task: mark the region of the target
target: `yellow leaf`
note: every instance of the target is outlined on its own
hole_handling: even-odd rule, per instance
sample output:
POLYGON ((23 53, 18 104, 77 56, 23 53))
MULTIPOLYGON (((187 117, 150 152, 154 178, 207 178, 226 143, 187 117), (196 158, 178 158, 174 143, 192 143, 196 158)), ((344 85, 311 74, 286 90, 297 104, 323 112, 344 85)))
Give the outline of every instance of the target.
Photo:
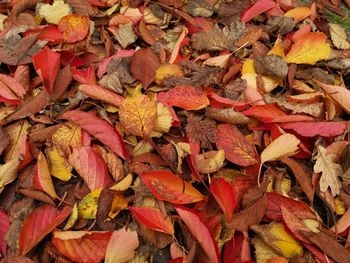
POLYGON ((58 128, 54 134, 53 133, 52 140, 53 142, 62 146, 63 150, 67 152, 67 151, 70 152, 70 147, 74 148, 82 146, 82 130, 79 126, 72 122, 67 122, 63 124, 62 124, 60 128, 58 128))
POLYGON ((164 133, 168 132, 171 126, 172 122, 172 117, 171 113, 167 107, 166 107, 161 103, 157 103, 157 117, 155 126, 150 135, 152 137, 161 137, 163 134, 164 133))
POLYGON ((111 209, 109 213, 109 218, 114 218, 118 215, 120 211, 125 209, 128 207, 128 203, 126 199, 121 194, 117 194, 116 196, 115 194, 114 200, 113 198, 111 209))
POLYGON ((153 146, 148 142, 144 140, 140 140, 135 146, 133 150, 132 156, 135 157, 139 155, 141 155, 145 153, 151 152, 153 150, 153 146))
POLYGON ((245 61, 242 66, 241 73, 243 75, 249 73, 256 73, 255 71, 254 64, 254 60, 252 59, 249 59, 245 60, 245 61))
POLYGON ((334 200, 335 204, 336 210, 335 210, 337 215, 341 215, 345 214, 345 210, 346 212, 344 204, 339 198, 340 197, 336 197, 334 200))
POLYGON ((49 167, 51 175, 63 181, 68 181, 72 177, 72 173, 71 172, 72 168, 68 161, 60 154, 56 146, 54 144, 52 147, 48 148, 46 152, 48 157, 49 165, 49 167))
POLYGON ((21 162, 21 159, 19 155, 17 158, 14 158, 8 162, 0 166, 0 193, 3 189, 3 187, 15 180, 17 177, 17 170, 21 162))
POLYGON ((295 41, 286 57, 286 62, 288 63, 305 64, 309 64, 313 65, 317 62, 321 60, 325 60, 329 58, 331 54, 331 50, 330 45, 326 42, 327 36, 323 33, 315 32, 307 33, 300 38, 295 41))
POLYGON ((169 77, 183 77, 183 72, 178 64, 174 64, 166 63, 164 64, 163 64, 156 70, 155 77, 155 82, 159 85, 163 85, 163 80, 169 77))
MULTIPOLYGON (((279 222, 273 222, 266 225, 255 225, 250 228, 269 246, 275 251, 284 257, 288 258, 292 258, 296 256, 301 253, 302 253, 303 249, 301 245, 290 235, 286 231, 283 224, 279 222)), ((269 259, 274 258, 273 256, 269 259)))
POLYGON ((254 237, 252 240, 255 250, 255 254, 256 262, 259 263, 267 263, 268 260, 275 258, 279 255, 274 251, 261 239, 257 237, 254 237))
POLYGON ((288 157, 294 155, 298 152, 299 148, 298 146, 300 142, 298 138, 291 134, 287 133, 285 133, 280 136, 267 146, 261 154, 261 162, 264 163, 268 161, 274 161, 279 160, 285 157, 288 157))
POLYGON ((131 185, 133 178, 131 173, 128 174, 128 175, 116 184, 114 186, 110 187, 111 190, 120 191, 124 191, 128 189, 131 185))
POLYGON ((276 55, 281 57, 285 57, 285 56, 282 45, 282 41, 280 36, 280 34, 274 44, 273 48, 269 51, 267 55, 276 55))
POLYGON ((55 0, 53 4, 43 4, 39 9, 39 14, 42 18, 43 16, 47 22, 54 24, 58 24, 61 18, 71 13, 71 9, 69 5, 67 4, 62 0, 55 0))
POLYGON ((224 163, 225 158, 225 154, 224 150, 220 150, 218 151, 213 151, 207 152, 203 154, 197 154, 195 157, 195 166, 200 173, 212 173, 216 172, 221 169, 224 163))
POLYGON ((8 16, 3 14, 0 14, 0 30, 3 30, 5 26, 4 25, 5 20, 9 17, 8 16))
MULTIPOLYGON (((278 82, 271 77, 262 76, 262 80, 264 85, 265 92, 270 92, 278 86, 278 82)), ((242 79, 246 80, 248 86, 252 88, 257 89, 257 78, 258 74, 254 73, 247 73, 241 76, 242 79)))
POLYGON ((84 197, 78 205, 78 209, 79 217, 86 219, 95 219, 96 217, 98 205, 98 200, 100 195, 102 191, 102 189, 97 189, 93 191, 85 196, 84 197))
POLYGON ((284 14, 284 16, 294 18, 295 21, 297 22, 301 21, 311 15, 311 9, 308 7, 298 7, 293 9, 292 9, 288 11, 284 14))
POLYGON ((68 230, 73 227, 78 219, 78 210, 77 203, 75 203, 73 207, 72 212, 64 228, 62 229, 64 230, 68 230))
POLYGON ((157 107, 155 102, 145 95, 140 94, 133 97, 128 97, 124 99, 120 107, 120 119, 121 123, 125 128, 126 130, 135 135, 145 137, 149 136, 149 135, 155 126, 156 122, 157 114, 157 107))

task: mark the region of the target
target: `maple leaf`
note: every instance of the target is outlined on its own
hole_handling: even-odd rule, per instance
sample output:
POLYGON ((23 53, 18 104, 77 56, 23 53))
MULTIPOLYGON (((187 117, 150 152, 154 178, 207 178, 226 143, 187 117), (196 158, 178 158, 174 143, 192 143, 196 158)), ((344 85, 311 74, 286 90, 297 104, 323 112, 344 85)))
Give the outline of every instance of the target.
POLYGON ((201 120, 201 118, 193 115, 189 115, 188 120, 188 122, 185 129, 187 134, 191 141, 196 142, 200 142, 202 147, 206 148, 210 148, 210 145, 216 141, 216 125, 215 121, 206 118, 201 120))
POLYGON ((318 152, 315 158, 316 161, 314 167, 314 173, 322 173, 319 183, 321 192, 325 192, 328 188, 330 188, 333 196, 339 195, 341 186, 338 177, 342 176, 343 172, 342 168, 340 164, 335 163, 335 158, 334 154, 327 153, 327 149, 319 145, 317 148, 318 152))

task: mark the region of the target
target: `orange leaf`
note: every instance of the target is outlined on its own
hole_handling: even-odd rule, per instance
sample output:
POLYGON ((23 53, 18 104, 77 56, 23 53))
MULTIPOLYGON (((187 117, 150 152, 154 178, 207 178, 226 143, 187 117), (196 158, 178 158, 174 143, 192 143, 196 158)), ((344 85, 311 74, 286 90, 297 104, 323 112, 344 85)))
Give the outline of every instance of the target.
POLYGON ((303 37, 297 39, 286 56, 286 62, 288 63, 305 64, 309 64, 313 65, 318 61, 327 59, 330 57, 331 51, 330 45, 326 42, 328 37, 323 33, 315 32, 310 32, 303 35, 303 37))
POLYGON ((20 255, 25 255, 48 234, 60 224, 68 217, 71 212, 72 208, 66 207, 63 209, 61 211, 50 205, 44 205, 34 210, 25 220, 21 229, 19 237, 19 251, 20 255))
POLYGON ((70 14, 61 18, 58 25, 58 29, 62 32, 63 32, 63 35, 65 42, 69 43, 73 43, 82 40, 86 37, 90 27, 90 20, 88 16, 84 16, 76 14, 70 14))
POLYGON ((104 259, 108 243, 112 234, 111 232, 106 232, 72 231, 54 231, 53 234, 52 242, 59 252, 68 258, 74 261, 79 262, 85 262, 94 263, 99 262, 104 259))
POLYGON ((134 258, 135 254, 134 250, 139 247, 139 241, 138 237, 137 232, 129 229, 127 231, 124 226, 124 228, 118 230, 113 232, 108 244, 105 259, 105 263, 113 263, 118 262, 122 263, 124 262, 128 262, 134 258))
POLYGON ((38 155, 37 162, 35 168, 35 172, 33 178, 33 183, 36 188, 43 191, 53 198, 58 198, 58 197, 55 191, 51 177, 48 165, 48 163, 44 154, 40 151, 38 155))
POLYGON ((174 235, 174 227, 170 218, 168 217, 164 217, 164 216, 159 209, 154 208, 150 207, 130 207, 129 209, 136 218, 136 219, 147 227, 151 229, 156 231, 161 232, 172 235, 174 235))
POLYGON ((168 171, 162 170, 157 171, 152 171, 144 173, 141 176, 142 180, 155 197, 161 200, 164 200, 176 204, 185 204, 197 202, 203 200, 204 196, 196 189, 189 183, 183 180, 178 176, 168 171))
POLYGON ((79 86, 79 90, 84 94, 94 99, 100 100, 103 102, 119 107, 122 102, 124 98, 121 96, 110 90, 104 88, 97 85, 89 84, 83 84, 79 86))
POLYGON ((218 178, 213 180, 210 185, 210 190, 221 209, 223 210, 228 221, 230 221, 232 218, 234 210, 237 204, 231 184, 222 178, 218 178))
POLYGON ((297 22, 301 21, 307 17, 311 15, 311 9, 308 7, 299 7, 292 9, 285 13, 284 16, 294 18, 295 21, 297 22))
POLYGON ((350 91, 346 88, 342 86, 330 85, 322 83, 317 81, 317 84, 334 100, 335 100, 344 111, 350 114, 350 91))
POLYGON ((254 145, 249 142, 241 133, 236 126, 227 124, 219 124, 217 130, 217 140, 216 144, 218 149, 222 149, 225 151, 225 155, 228 160, 235 164, 243 166, 249 166, 258 163, 258 158, 256 150, 254 145))
POLYGON ((192 234, 201 246, 207 255, 211 263, 219 263, 221 262, 219 253, 217 245, 212 237, 210 232, 197 214, 189 209, 181 206, 176 206, 175 208, 178 213, 192 234))
POLYGON ((128 159, 128 154, 125 148, 124 142, 119 134, 114 127, 104 120, 101 119, 95 115, 91 113, 78 110, 73 110, 64 113, 61 117, 63 119, 67 119, 77 123, 84 129, 95 137, 103 143, 108 146, 119 156, 124 159, 128 159))
POLYGON ((69 157, 69 162, 79 174, 83 179, 88 186, 91 191, 93 191, 100 188, 104 188, 112 183, 112 181, 108 173, 108 170, 106 165, 102 158, 94 151, 92 147, 88 146, 81 146, 83 147, 74 148, 71 155, 69 157))
POLYGON ((45 88, 49 94, 52 94, 57 74, 60 68, 60 63, 61 55, 51 50, 47 47, 46 47, 40 51, 33 56, 33 64, 36 71, 42 80, 43 84, 45 88))
POLYGON ((205 93, 201 90, 190 86, 178 86, 173 88, 166 92, 162 92, 158 94, 158 101, 170 106, 174 106, 182 108, 186 110, 197 110, 202 109, 208 106, 210 102, 208 98, 205 93))
POLYGON ((121 123, 126 129, 126 130, 135 135, 146 137, 151 133, 156 124, 157 116, 157 107, 155 101, 152 101, 148 96, 140 94, 133 97, 127 97, 121 104, 119 114, 121 123))

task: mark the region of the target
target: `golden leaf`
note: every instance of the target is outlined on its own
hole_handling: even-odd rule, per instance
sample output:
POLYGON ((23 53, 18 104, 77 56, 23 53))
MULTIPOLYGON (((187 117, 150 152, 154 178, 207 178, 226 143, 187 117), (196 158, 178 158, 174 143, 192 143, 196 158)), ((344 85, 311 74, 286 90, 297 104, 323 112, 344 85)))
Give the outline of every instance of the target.
POLYGON ((0 166, 0 192, 2 191, 4 186, 10 183, 16 179, 17 177, 17 170, 21 162, 21 159, 19 155, 17 158, 14 158, 6 163, 0 166))
POLYGON ((295 41, 286 57, 286 62, 288 63, 305 64, 309 64, 313 65, 317 62, 321 60, 325 60, 329 58, 331 54, 331 50, 330 45, 326 42, 327 36, 323 33, 311 32, 304 35, 300 38, 295 41))
POLYGON ((72 212, 64 228, 62 229, 64 230, 68 230, 73 227, 78 219, 78 210, 77 203, 75 203, 73 207, 72 212))
POLYGON ((68 181, 72 177, 72 173, 71 172, 72 168, 68 161, 61 155, 56 145, 51 146, 53 147, 48 148, 46 152, 48 157, 49 164, 49 168, 51 175, 63 181, 68 181))
POLYGON ((97 189, 91 192, 85 196, 84 197, 78 205, 78 211, 79 217, 86 219, 95 219, 96 217, 98 205, 98 200, 100 195, 102 191, 101 187, 100 189, 97 189))
POLYGON ((155 126, 150 135, 152 137, 161 137, 163 134, 164 133, 168 132, 171 126, 173 119, 171 113, 167 107, 166 107, 161 103, 157 103, 157 117, 155 126))
POLYGON ((157 117, 157 107, 155 102, 145 95, 140 94, 133 97, 128 97, 124 99, 120 107, 120 120, 125 129, 131 133, 138 136, 147 137, 152 131, 155 126, 157 117))
POLYGON ((116 184, 114 186, 110 187, 111 190, 120 191, 124 191, 128 189, 131 185, 133 179, 132 174, 129 173, 128 175, 116 184))
POLYGON ((128 202, 124 197, 124 196, 120 194, 116 194, 112 202, 111 210, 110 210, 109 214, 109 218, 114 218, 118 215, 120 211, 126 209, 128 206, 128 202))
POLYGON ((195 166, 200 173, 212 173, 216 172, 221 169, 224 163, 225 157, 225 152, 224 150, 220 150, 218 151, 213 151, 207 152, 203 154, 197 154, 195 157, 195 166))
POLYGON ((52 141, 57 144, 61 145, 66 152, 70 150, 71 149, 68 148, 73 147, 73 148, 82 146, 82 130, 79 126, 72 122, 67 122, 63 124, 62 125, 62 126, 56 130, 52 137, 52 141))
POLYGON ((175 77, 183 77, 183 73, 179 65, 175 64, 174 64, 164 63, 166 64, 162 64, 156 71, 155 76, 155 82, 159 85, 163 85, 163 82, 166 78, 174 76, 175 77))

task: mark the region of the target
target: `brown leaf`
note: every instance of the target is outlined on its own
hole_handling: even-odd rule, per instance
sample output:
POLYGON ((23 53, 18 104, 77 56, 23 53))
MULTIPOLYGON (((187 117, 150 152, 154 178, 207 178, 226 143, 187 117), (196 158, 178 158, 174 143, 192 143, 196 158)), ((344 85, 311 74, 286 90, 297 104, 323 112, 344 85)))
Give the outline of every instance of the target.
POLYGON ((285 59, 279 56, 275 55, 270 55, 263 57, 259 57, 254 60, 254 67, 256 71, 256 73, 264 75, 268 75, 277 77, 281 79, 285 79, 287 77, 288 71, 288 67, 286 61, 285 63, 285 59))
POLYGON ((216 140, 216 122, 206 118, 206 119, 201 120, 200 118, 193 115, 188 116, 188 123, 186 126, 186 132, 191 141, 196 142, 200 142, 202 147, 207 148, 209 148, 211 144, 215 142, 216 140))
POLYGON ((267 205, 267 197, 265 193, 256 203, 238 213, 234 214, 232 221, 230 223, 232 227, 234 230, 243 231, 248 231, 250 227, 250 226, 255 225, 260 223, 264 216, 266 211, 267 205))
POLYGON ((0 155, 1 155, 3 151, 7 148, 10 142, 9 143, 9 138, 5 131, 0 127, 0 155))
POLYGON ((131 60, 130 70, 135 78, 141 81, 144 88, 147 89, 149 85, 153 82, 157 68, 160 66, 160 62, 158 57, 154 51, 150 48, 142 48, 137 51, 134 54, 131 60))
POLYGON ((247 124, 250 122, 250 118, 247 117, 239 112, 236 112, 233 108, 219 109, 211 107, 209 108, 208 108, 206 112, 206 116, 212 119, 222 122, 232 124, 247 124))
POLYGON ((94 10, 91 5, 87 0, 67 0, 66 3, 68 3, 71 8, 73 9, 74 13, 81 15, 89 16, 94 14, 95 13, 94 10))
POLYGON ((71 67, 70 64, 67 64, 64 68, 59 71, 56 78, 53 89, 53 93, 52 96, 53 100, 57 100, 60 99, 68 88, 70 84, 73 79, 72 74, 70 68, 71 67))
POLYGON ((108 221, 107 219, 112 207, 112 203, 116 192, 112 190, 108 189, 103 189, 98 200, 98 206, 97 210, 96 219, 97 224, 102 230, 107 231, 112 231, 116 228, 116 223, 113 221, 108 221))

